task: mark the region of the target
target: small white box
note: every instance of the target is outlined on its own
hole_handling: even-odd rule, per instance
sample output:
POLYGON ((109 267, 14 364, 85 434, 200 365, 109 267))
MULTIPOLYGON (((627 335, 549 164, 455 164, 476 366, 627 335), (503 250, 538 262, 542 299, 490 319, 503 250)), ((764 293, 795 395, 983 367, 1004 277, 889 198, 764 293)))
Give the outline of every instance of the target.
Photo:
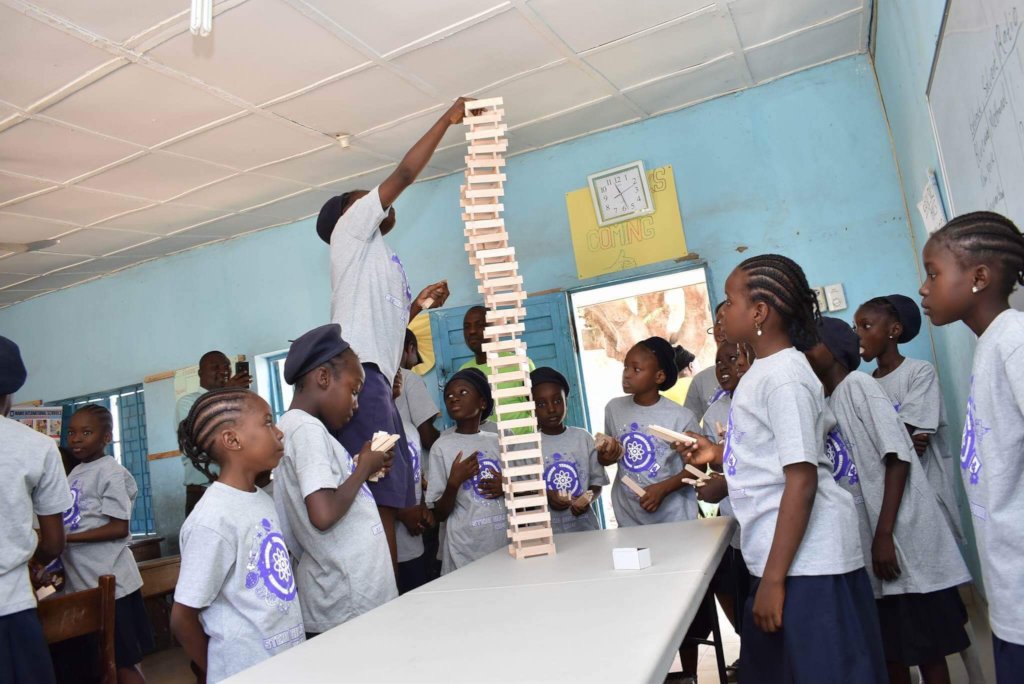
POLYGON ((651 554, 649 548, 624 547, 624 548, 613 548, 613 559, 614 569, 619 570, 640 570, 651 566, 651 554))

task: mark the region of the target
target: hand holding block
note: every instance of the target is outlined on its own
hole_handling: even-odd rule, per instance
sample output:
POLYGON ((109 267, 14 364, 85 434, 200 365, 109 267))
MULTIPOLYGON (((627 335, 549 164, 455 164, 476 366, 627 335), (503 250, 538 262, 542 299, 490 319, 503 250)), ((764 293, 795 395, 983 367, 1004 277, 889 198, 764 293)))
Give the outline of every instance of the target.
POLYGON ((53 594, 56 593, 56 589, 51 585, 46 585, 38 588, 35 592, 37 600, 40 601, 53 594))
POLYGON ((422 309, 427 310, 433 307, 434 301, 433 297, 429 297, 422 301, 422 309))
POLYGON ((716 421, 715 426, 716 433, 719 437, 719 439, 724 439, 726 432, 726 428, 718 421, 716 421))
POLYGON ((686 445, 695 444, 696 440, 688 435, 655 425, 649 425, 648 430, 656 437, 669 443, 678 442, 686 445))
POLYGON ((582 494, 578 497, 572 501, 572 506, 576 507, 580 507, 584 505, 588 506, 592 503, 594 496, 593 491, 588 489, 582 494))
POLYGON ((615 570, 640 570, 651 566, 651 554, 649 548, 642 548, 621 547, 617 548, 613 548, 613 565, 615 570))
POLYGON ((646 490, 639 484, 627 476, 624 475, 621 479, 624 485, 639 497, 643 497, 646 493, 646 490))
POLYGON ((681 479, 683 484, 687 484, 692 486, 695 488, 699 488, 705 486, 705 480, 699 480, 685 477, 681 479))
POLYGON ((709 479, 710 475, 696 467, 688 463, 684 466, 687 471, 696 476, 699 481, 703 481, 709 479))
MULTIPOLYGON (((385 452, 391 449, 399 440, 399 435, 393 435, 383 431, 378 431, 372 436, 371 443, 371 450, 385 452)), ((373 482, 377 482, 380 478, 384 476, 384 471, 382 470, 370 476, 367 481, 373 482)))

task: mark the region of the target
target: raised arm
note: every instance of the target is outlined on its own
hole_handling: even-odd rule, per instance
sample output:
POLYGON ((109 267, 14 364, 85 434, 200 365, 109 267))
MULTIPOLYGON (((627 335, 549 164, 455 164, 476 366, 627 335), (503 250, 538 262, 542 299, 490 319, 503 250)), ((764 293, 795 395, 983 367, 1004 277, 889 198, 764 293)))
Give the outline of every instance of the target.
POLYGON ((406 188, 411 185, 426 166, 449 126, 461 123, 464 117, 466 98, 460 97, 454 103, 405 155, 399 165, 385 181, 381 183, 378 190, 382 207, 390 207, 406 188))

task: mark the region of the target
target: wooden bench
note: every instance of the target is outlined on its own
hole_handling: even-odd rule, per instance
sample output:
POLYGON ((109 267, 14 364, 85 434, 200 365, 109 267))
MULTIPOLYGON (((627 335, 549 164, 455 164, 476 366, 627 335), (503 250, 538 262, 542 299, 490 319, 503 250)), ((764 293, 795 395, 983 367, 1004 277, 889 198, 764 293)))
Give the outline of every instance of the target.
POLYGON ((38 604, 38 613, 46 641, 51 644, 96 632, 99 632, 99 657, 103 684, 116 684, 116 669, 114 647, 115 595, 116 578, 110 574, 99 577, 99 587, 45 599, 38 604))
POLYGON ((153 632, 155 646, 159 650, 173 646, 173 641, 170 629, 170 605, 166 597, 175 590, 180 570, 181 557, 177 555, 139 562, 138 566, 143 581, 142 592, 147 612, 153 632))

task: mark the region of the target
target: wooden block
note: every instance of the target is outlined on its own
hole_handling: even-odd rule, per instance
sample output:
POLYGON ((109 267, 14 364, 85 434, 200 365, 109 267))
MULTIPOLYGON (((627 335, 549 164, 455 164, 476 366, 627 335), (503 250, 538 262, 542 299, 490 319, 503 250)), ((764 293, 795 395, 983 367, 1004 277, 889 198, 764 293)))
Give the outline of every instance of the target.
POLYGON ((466 173, 466 180, 468 184, 481 184, 502 183, 507 180, 506 174, 500 173, 466 173))
MULTIPOLYGON (((525 385, 514 387, 509 387, 492 391, 492 396, 495 401, 499 401, 503 399, 516 398, 526 398, 531 396, 532 392, 531 388, 525 385)), ((503 380, 501 384, 506 384, 503 380)))
POLYGON ((473 126, 470 130, 465 133, 465 137, 466 141, 474 141, 482 139, 488 139, 499 138, 505 135, 507 129, 507 125, 503 123, 497 123, 496 125, 490 126, 473 126))
POLYGON ((546 522, 550 521, 550 515, 547 510, 535 512, 519 513, 509 512, 509 522, 510 526, 514 526, 527 525, 535 523, 546 522))
MULTIPOLYGON (((499 385, 511 382, 525 383, 529 378, 529 372, 522 370, 517 371, 493 373, 489 374, 488 377, 492 385, 499 385)), ((502 425, 499 427, 511 427, 506 425, 502 425)))
POLYGON ((474 251, 477 249, 482 248, 488 245, 493 246, 507 246, 508 242, 508 234, 503 230, 499 230, 494 232, 488 233, 468 234, 466 247, 467 251, 474 251))
POLYGON ((497 273, 514 274, 518 271, 518 262, 514 260, 513 261, 484 264, 479 264, 477 269, 481 277, 497 273))
MULTIPOLYGON (((499 434, 499 444, 505 446, 531 444, 537 445, 539 450, 540 438, 540 433, 529 433, 525 434, 499 434)), ((509 452, 507 457, 511 460, 526 460, 520 454, 534 450, 532 449, 525 450, 509 452)), ((499 421, 499 429, 501 428, 499 421)))
POLYGON ((489 187, 487 188, 478 188, 465 191, 464 195, 466 199, 491 198, 496 197, 500 197, 504 195, 504 189, 501 187, 489 187))
POLYGON ((517 303, 521 302, 527 298, 526 292, 518 291, 517 292, 503 293, 495 293, 484 297, 484 299, 489 308, 497 304, 508 303, 517 303))
POLYGON ((530 411, 535 411, 535 403, 531 401, 525 402, 518 402, 510 404, 496 404, 495 406, 493 415, 497 418, 498 414, 503 415, 511 413, 520 413, 530 411))
POLYGON ((507 468, 503 468, 503 476, 507 477, 510 479, 517 477, 535 475, 539 476, 543 474, 544 468, 543 464, 534 464, 536 465, 516 466, 507 468))
POLYGON ((514 257, 515 253, 515 247, 507 247, 505 248, 479 250, 476 254, 477 259, 486 259, 499 258, 514 257))
MULTIPOLYGON (((399 440, 399 436, 382 431, 375 432, 371 439, 371 449, 374 451, 387 451, 393 447, 399 440)), ((371 482, 377 482, 383 476, 385 471, 381 470, 366 479, 371 482)), ((353 459, 355 463, 358 463, 358 453, 353 459)))
POLYGON ((503 204, 487 204, 469 205, 465 206, 465 213, 469 215, 474 215, 484 213, 501 213, 504 209, 503 204))
POLYGON ((646 490, 638 483, 627 476, 623 475, 621 479, 623 484, 639 497, 646 495, 646 490))
POLYGON ((503 97, 494 97, 492 98, 470 100, 465 103, 466 109, 465 108, 466 113, 472 115, 471 113, 477 110, 495 108, 503 105, 503 97))
POLYGON ((540 491, 545 489, 544 484, 542 479, 519 480, 512 482, 503 477, 503 488, 507 491, 511 490, 517 493, 522 493, 540 491))
POLYGON ((35 594, 38 602, 53 594, 56 593, 56 589, 51 585, 45 585, 36 589, 35 594))
POLYGON ((594 496, 594 492, 588 488, 584 493, 574 499, 573 500, 571 505, 577 507, 584 505, 589 505, 592 503, 594 496))
POLYGON ((514 541, 524 541, 550 538, 553 534, 552 529, 548 526, 538 526, 521 529, 507 529, 507 536, 514 541))
POLYGON ((503 139, 493 143, 479 143, 469 146, 468 151, 470 155, 474 155, 501 153, 505 153, 508 148, 508 139, 503 139))
POLYGON ((687 471, 694 475, 698 480, 702 481, 710 479, 710 475, 706 472, 688 463, 684 467, 687 471))
POLYGON ((532 427, 536 429, 536 421, 535 417, 528 417, 526 418, 521 418, 505 420, 502 421, 501 426, 504 429, 515 429, 532 427))
POLYGON ((492 309, 487 311, 485 318, 488 321, 504 319, 525 317, 527 312, 525 308, 518 307, 516 308, 492 309))
POLYGON ((692 486, 695 488, 701 488, 706 484, 706 480, 699 480, 685 477, 681 479, 683 484, 687 484, 692 486))
POLYGON ((478 286, 478 289, 482 294, 484 290, 494 290, 504 288, 512 288, 522 286, 523 278, 519 275, 514 276, 507 276, 487 279, 484 283, 478 286))
POLYGON ((656 425, 649 425, 648 430, 660 439, 669 443, 678 442, 685 444, 692 444, 697 443, 695 439, 685 434, 656 425))
POLYGON ((521 350, 524 346, 523 340, 516 339, 491 342, 486 342, 481 345, 481 348, 484 353, 493 351, 497 352, 506 351, 516 351, 521 350))
POLYGON ((594 435, 595 441, 595 448, 601 448, 604 443, 609 442, 613 442, 618 441, 613 438, 603 433, 599 432, 594 435))
POLYGON ((553 542, 539 546, 531 547, 521 547, 510 548, 510 552, 518 561, 530 557, 556 555, 556 548, 553 542))
POLYGON ((497 325, 485 327, 484 336, 491 338, 510 335, 520 334, 525 332, 525 323, 514 323, 512 324, 497 325))
POLYGON ((513 507, 517 510, 521 510, 529 508, 541 507, 547 505, 547 499, 546 495, 532 496, 510 497, 505 497, 506 503, 509 507, 513 507))
POLYGON ((465 223, 467 229, 503 228, 504 228, 504 219, 500 218, 495 219, 490 219, 470 220, 465 223))
POLYGON ((488 113, 475 116, 467 116, 463 118, 463 123, 470 126, 474 125, 501 122, 506 111, 502 109, 496 109, 494 110, 490 110, 488 113))
POLYGON ((483 158, 470 156, 464 156, 464 162, 469 169, 484 168, 495 168, 504 167, 506 164, 506 160, 502 157, 483 158))
POLYGON ((715 427, 716 433, 719 437, 720 440, 724 439, 726 433, 726 429, 719 421, 715 421, 715 427))
POLYGON ((494 355, 494 359, 488 354, 488 364, 492 369, 496 369, 511 366, 519 366, 522 368, 527 368, 530 360, 524 355, 514 355, 506 356, 494 355))

